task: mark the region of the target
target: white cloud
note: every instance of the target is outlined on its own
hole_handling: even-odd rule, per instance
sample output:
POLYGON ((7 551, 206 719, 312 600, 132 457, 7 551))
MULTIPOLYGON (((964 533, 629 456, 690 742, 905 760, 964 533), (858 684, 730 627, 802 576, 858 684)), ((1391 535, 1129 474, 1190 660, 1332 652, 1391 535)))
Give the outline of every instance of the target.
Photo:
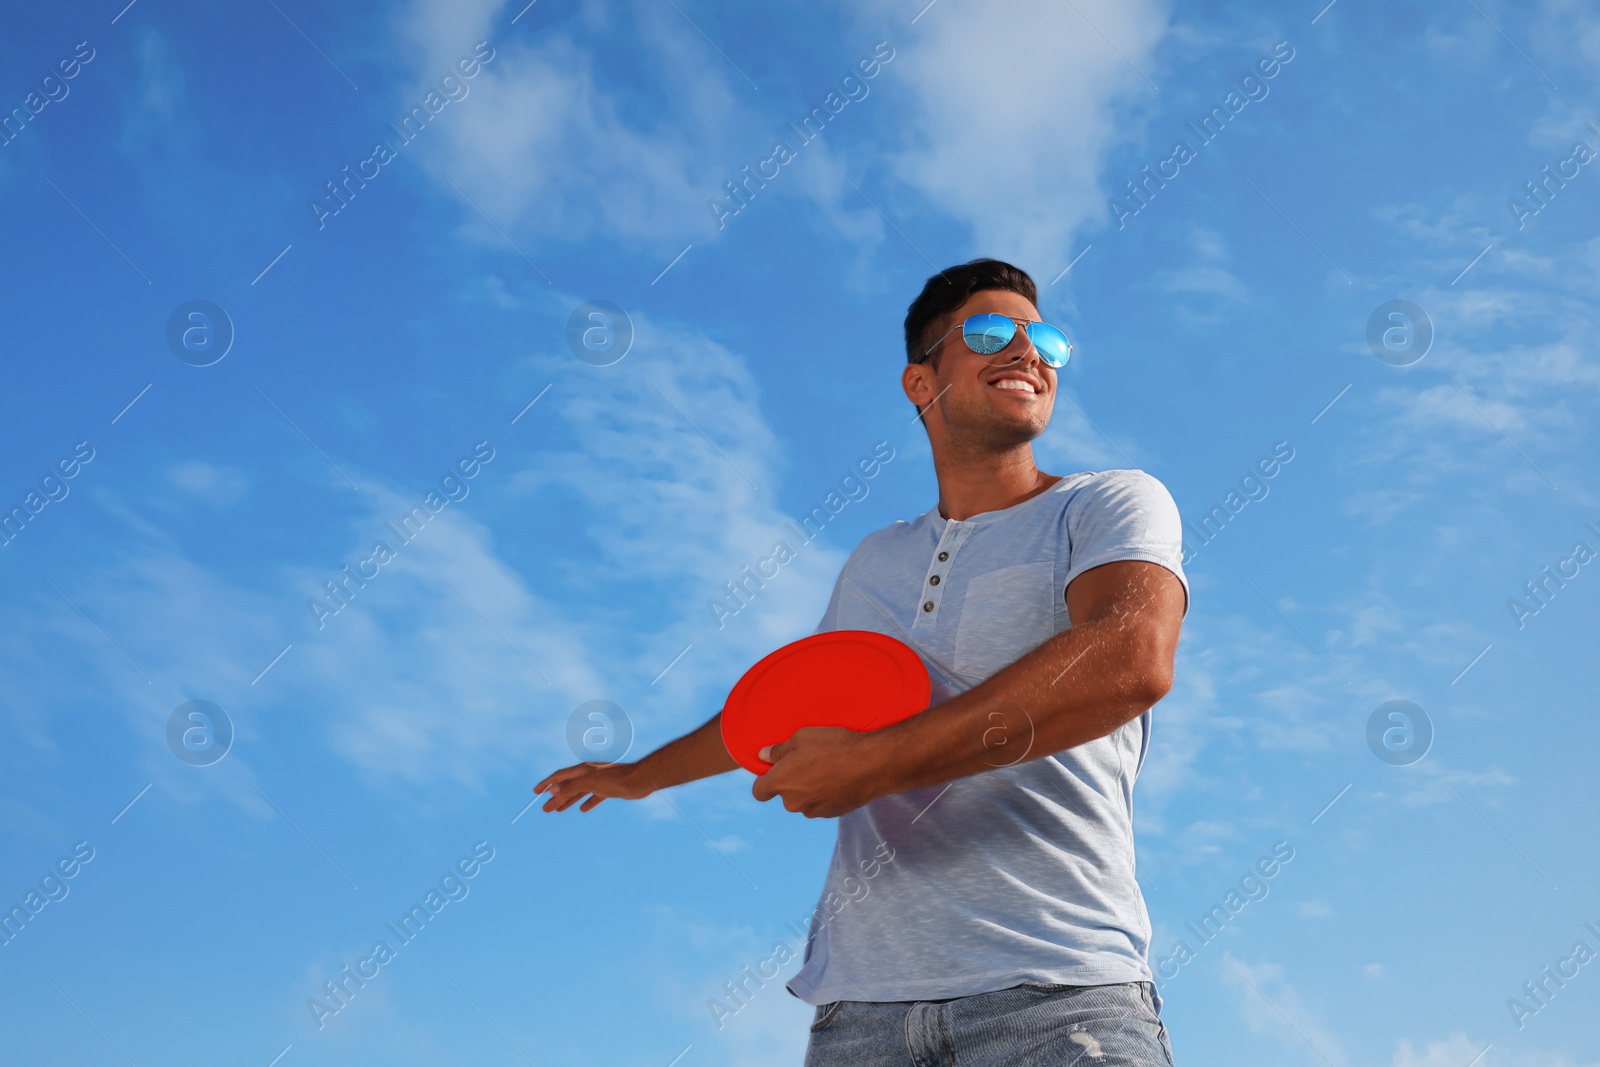
POLYGON ((1285 978, 1283 966, 1269 962, 1253 966, 1226 952, 1221 969, 1223 982, 1235 989, 1240 1013, 1252 1033, 1269 1035, 1286 1047, 1305 1053, 1315 1048, 1318 1057, 1336 1067, 1343 1067, 1348 1062, 1342 1041, 1326 1027, 1316 1010, 1305 1003, 1299 993, 1285 978))
POLYGON ((728 1047, 728 1067, 770 1067, 774 1064, 799 1064, 803 1061, 809 1038, 808 1028, 814 1017, 815 1008, 800 1001, 781 987, 781 982, 791 976, 786 969, 775 983, 769 983, 770 995, 755 999, 732 1020, 720 1037, 728 1047))
MULTIPOLYGON (((569 241, 597 235, 626 242, 705 238, 716 229, 706 202, 743 163, 742 154, 770 147, 742 79, 718 60, 704 39, 669 6, 638 8, 622 18, 603 5, 591 5, 561 30, 531 35, 510 23, 502 4, 480 0, 464 6, 435 0, 415 0, 397 20, 397 35, 407 48, 419 95, 478 41, 488 39, 496 54, 471 81, 469 96, 448 106, 427 128, 425 141, 406 147, 451 197, 445 178, 457 185, 500 229, 569 241), (642 118, 636 104, 606 87, 614 79, 597 71, 608 43, 634 31, 647 37, 656 68, 631 71, 659 113, 642 118)), ((502 240, 463 204, 462 223, 487 244, 502 240)))
POLYGON ((1196 820, 1185 825, 1175 836, 1173 847, 1180 855, 1168 857, 1170 863, 1175 860, 1193 864, 1209 861, 1222 854, 1226 846, 1240 839, 1242 833, 1235 824, 1214 820, 1196 820))
MULTIPOLYGON (((1165 5, 1149 0, 1122 4, 1088 0, 1071 7, 1031 0, 996 20, 986 9, 947 4, 927 14, 906 37, 888 41, 895 54, 851 108, 872 109, 872 118, 840 112, 863 133, 846 160, 819 139, 802 147, 700 35, 668 7, 633 10, 627 31, 647 36, 654 67, 633 72, 658 95, 654 114, 624 104, 598 72, 604 46, 626 29, 606 6, 592 6, 563 30, 533 38, 503 31, 495 40, 497 56, 474 81, 471 96, 445 111, 427 133, 431 144, 408 148, 436 178, 451 178, 501 227, 568 241, 598 235, 630 243, 712 239, 719 232, 707 203, 746 164, 764 158, 781 136, 800 154, 759 197, 799 195, 854 244, 889 234, 879 217, 846 182, 847 173, 883 169, 947 216, 968 224, 985 248, 1051 275, 1068 260, 1074 233, 1106 212, 1099 172, 1109 149, 1132 134, 1128 106, 1154 93, 1133 65, 1155 73, 1154 48, 1168 28, 1165 5), (968 57, 1007 55, 1003 77, 968 57), (869 136, 874 128, 904 131, 898 142, 869 136)), ((461 48, 490 34, 507 9, 479 0, 462 9, 438 0, 416 0, 396 22, 420 90, 453 62, 461 48)), ((886 2, 840 14, 866 57, 887 15, 899 22, 902 9, 886 2)), ((919 248, 916 219, 889 194, 879 204, 919 248)), ((463 222, 486 242, 500 239, 463 206, 463 222)), ((820 83, 804 104, 817 103, 834 85, 820 83)), ((950 257, 929 246, 926 253, 940 265, 950 257)))
MULTIPOLYGON (((416 79, 408 96, 418 96, 434 86, 437 78, 454 66, 463 53, 469 54, 478 41, 488 41, 497 49, 504 39, 499 35, 505 27, 496 25, 497 20, 507 26, 516 9, 506 11, 506 0, 451 0, 449 4, 420 2, 399 9, 395 19, 395 37, 416 71, 416 79)), ((516 27, 510 27, 505 35, 514 39, 521 35, 516 27)))
MULTIPOLYGON (((706 720, 742 671, 767 651, 814 629, 847 548, 822 538, 801 546, 775 501, 783 480, 780 446, 761 416, 759 392, 743 358, 702 336, 638 317, 639 344, 619 374, 580 364, 564 352, 540 367, 558 380, 536 410, 547 437, 571 439, 574 448, 519 449, 511 433, 493 435, 494 460, 408 544, 384 525, 413 508, 427 489, 342 463, 361 488, 355 516, 340 521, 343 547, 329 558, 288 559, 237 577, 199 562, 187 546, 139 514, 136 498, 101 489, 92 494, 121 528, 116 551, 72 576, 65 589, 154 684, 125 705, 147 739, 146 770, 156 774, 176 766, 160 738, 166 716, 189 695, 207 695, 233 714, 244 738, 253 729, 245 695, 288 702, 332 748, 374 782, 477 787, 488 775, 522 768, 530 777, 578 760, 566 745, 566 716, 581 702, 603 696, 632 711, 640 732, 631 759, 706 720), (486 526, 479 502, 489 493, 512 515, 523 501, 530 516, 547 509, 553 494, 577 503, 559 521, 594 546, 596 566, 517 569, 498 544, 515 531, 486 526), (797 553, 720 632, 705 604, 783 538, 797 553), (319 631, 307 603, 346 565, 367 557, 378 539, 396 552, 319 631), (250 682, 290 643, 294 647, 253 687, 250 682), (567 595, 560 582, 587 584, 583 595, 567 595), (658 682, 651 682, 687 646, 693 646, 658 682)), ((59 677, 97 676, 120 690, 143 680, 63 603, 47 613, 55 654, 74 661, 59 677)), ((162 480, 194 493, 238 483, 225 469, 191 461, 161 472, 162 480)), ((227 788, 254 811, 262 803, 239 776, 227 788)), ((821 499, 831 485, 798 486, 800 499, 821 499)), ((347 494, 350 488, 330 470, 328 491, 347 494)), ((16 729, 32 729, 18 711, 16 729)))
POLYGON ((700 1033, 693 1041, 699 1054, 715 1055, 712 1049, 721 1051, 729 1067, 768 1067, 773 1064, 799 1064, 803 1061, 815 1009, 789 993, 783 986, 801 967, 805 939, 777 924, 764 936, 748 926, 715 923, 674 912, 662 918, 670 920, 674 941, 682 940, 714 962, 695 971, 683 968, 683 952, 673 949, 671 974, 653 967, 652 995, 676 1017, 700 1033), (763 959, 779 967, 775 977, 762 980, 757 973, 763 959), (724 982, 743 983, 740 1003, 726 993, 724 982), (788 947, 792 958, 780 965, 775 950, 779 942, 788 947), (709 1002, 716 998, 732 1015, 712 1011, 709 1002))
MULTIPOLYGON (((1419 363, 1384 374, 1388 381, 1367 402, 1378 416, 1356 431, 1358 439, 1345 455, 1352 466, 1396 472, 1386 487, 1344 500, 1343 512, 1381 523, 1427 500, 1439 484, 1467 477, 1484 493, 1546 493, 1551 486, 1581 482, 1580 456, 1593 424, 1588 414, 1600 400, 1600 363, 1588 341, 1597 326, 1595 273, 1600 267, 1600 239, 1563 240, 1559 216, 1577 203, 1554 200, 1536 220, 1543 233, 1509 234, 1474 227, 1505 212, 1503 200, 1463 200, 1444 209, 1418 206, 1390 207, 1377 214, 1415 239, 1419 256, 1400 264, 1390 283, 1424 309, 1435 329, 1432 347, 1419 363), (1490 243, 1492 247, 1456 285, 1446 283, 1490 243), (1446 279, 1419 291, 1409 279, 1420 273, 1446 279)), ((1372 359, 1363 338, 1348 347, 1356 358, 1372 359)))
MULTIPOLYGON (((1191 228, 1188 241, 1193 253, 1190 263, 1178 269, 1161 271, 1158 276, 1166 293, 1179 295, 1194 294, 1238 303, 1248 301, 1249 295, 1242 281, 1227 269, 1232 257, 1223 234, 1209 228, 1196 226, 1191 228)), ((1194 326, 1217 323, 1229 319, 1235 312, 1218 310, 1209 315, 1185 305, 1178 305, 1185 322, 1194 326)))
POLYGON ((1596 18, 1593 7, 1584 0, 1547 0, 1539 9, 1538 24, 1532 28, 1532 38, 1542 55, 1554 55, 1567 52, 1572 60, 1587 69, 1592 69, 1596 63, 1600 63, 1600 18, 1596 18))
POLYGON ((1391 1067, 1476 1067, 1600 1067, 1600 1061, 1591 1060, 1586 1055, 1580 1060, 1545 1050, 1530 1050, 1503 1046, 1481 1039, 1475 1040, 1458 1031, 1441 1040, 1431 1040, 1424 1043, 1422 1048, 1417 1048, 1410 1039, 1401 1038, 1391 1067))
POLYGON ((1514 785, 1516 779, 1495 767, 1482 771, 1455 770, 1444 765, 1437 755, 1430 753, 1427 757, 1407 768, 1411 776, 1422 780, 1403 792, 1400 798, 1401 803, 1408 807, 1418 807, 1430 804, 1460 802, 1461 796, 1460 789, 1473 796, 1472 790, 1483 787, 1514 785))
POLYGON ((128 114, 130 120, 124 135, 135 133, 151 136, 162 133, 171 134, 173 126, 182 124, 182 137, 190 135, 192 117, 187 105, 187 88, 182 66, 174 60, 171 47, 165 37, 153 29, 146 27, 139 32, 135 48, 139 62, 139 78, 136 98, 128 114))
MULTIPOLYGON (((636 348, 616 373, 565 374, 544 400, 575 432, 575 448, 545 448, 516 474, 511 490, 536 502, 557 491, 578 503, 572 521, 607 558, 608 579, 626 587, 670 590, 675 614, 652 632, 647 679, 667 666, 688 642, 695 646, 656 686, 677 694, 715 677, 732 683, 754 655, 814 629, 847 551, 825 532, 813 543, 803 545, 783 521, 791 517, 773 503, 784 473, 783 447, 761 417, 759 388, 745 360, 705 336, 635 315, 636 348), (750 596, 751 603, 718 630, 708 600, 727 597, 724 586, 767 555, 780 539, 794 548, 796 557, 750 596)), ((870 453, 875 435, 864 431, 840 462, 870 453)), ((796 486, 798 500, 819 501, 833 485, 796 486)), ((563 355, 555 373, 562 376, 575 362, 563 355)))
MULTIPOLYGON (((1190 614, 1177 651, 1173 690, 1154 709, 1153 745, 1138 779, 1140 829, 1156 834, 1168 833, 1165 809, 1186 790, 1218 784, 1222 777, 1206 768, 1214 765, 1210 757, 1225 746, 1247 745, 1263 751, 1311 753, 1327 752, 1348 725, 1343 680, 1262 604, 1261 624, 1238 615, 1190 614)), ((1371 688, 1373 706, 1383 699, 1371 688)))
POLYGON ((234 503, 248 491, 248 481, 239 470, 229 467, 221 467, 197 460, 185 460, 169 466, 166 471, 167 481, 175 488, 211 504, 220 505, 234 503))
MULTIPOLYGON (((1108 150, 1129 136, 1129 105, 1155 93, 1135 65, 1152 78, 1160 78, 1152 53, 1168 27, 1166 5, 1145 0, 1122 3, 1103 0, 1066 5, 1040 0, 1007 5, 1005 19, 983 5, 942 4, 925 13, 906 42, 896 41, 895 74, 914 97, 890 162, 895 176, 950 218, 966 223, 988 254, 1031 266, 1046 282, 1074 256, 1073 236, 1093 220, 1110 220, 1100 174, 1108 150)), ((901 225, 916 243, 918 230, 910 219, 901 225)))
POLYGON ((1402 1039, 1395 1053, 1392 1067, 1460 1067, 1470 1062, 1484 1063, 1479 1057, 1484 1047, 1471 1041, 1464 1034, 1455 1033, 1445 1040, 1428 1042, 1424 1050, 1416 1050, 1409 1039, 1402 1039))

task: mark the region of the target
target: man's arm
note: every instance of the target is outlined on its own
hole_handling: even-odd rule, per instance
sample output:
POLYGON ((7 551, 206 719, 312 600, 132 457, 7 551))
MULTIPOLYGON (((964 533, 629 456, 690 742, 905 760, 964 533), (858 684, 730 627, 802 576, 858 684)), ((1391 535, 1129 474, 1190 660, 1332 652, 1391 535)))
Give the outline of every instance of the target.
POLYGON ((1050 755, 1106 735, 1150 708, 1169 691, 1186 596, 1182 583, 1170 570, 1148 561, 1116 561, 1085 571, 1065 592, 1073 628, 1051 638, 975 687, 915 716, 869 734, 834 728, 805 728, 767 754, 774 767, 756 780, 753 793, 759 801, 782 794, 786 808, 814 817, 838 816, 871 800, 1050 755))
POLYGON ((533 788, 536 795, 549 789, 551 796, 542 811, 563 811, 587 796, 579 811, 590 811, 606 798, 640 799, 655 791, 733 770, 739 766, 728 753, 721 736, 720 711, 699 728, 661 747, 634 763, 605 764, 591 761, 571 766, 554 772, 533 788))

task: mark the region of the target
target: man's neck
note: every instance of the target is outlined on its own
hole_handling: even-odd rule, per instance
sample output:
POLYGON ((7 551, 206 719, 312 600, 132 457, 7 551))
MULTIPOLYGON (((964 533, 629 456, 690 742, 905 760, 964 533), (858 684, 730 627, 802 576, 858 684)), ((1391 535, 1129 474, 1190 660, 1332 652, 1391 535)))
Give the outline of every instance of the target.
POLYGON ((1062 477, 1043 473, 1035 466, 1031 444, 1025 443, 1007 452, 996 454, 935 457, 935 469, 940 492, 938 506, 941 516, 950 520, 964 520, 981 513, 1005 509, 1025 501, 1046 490, 1062 477))

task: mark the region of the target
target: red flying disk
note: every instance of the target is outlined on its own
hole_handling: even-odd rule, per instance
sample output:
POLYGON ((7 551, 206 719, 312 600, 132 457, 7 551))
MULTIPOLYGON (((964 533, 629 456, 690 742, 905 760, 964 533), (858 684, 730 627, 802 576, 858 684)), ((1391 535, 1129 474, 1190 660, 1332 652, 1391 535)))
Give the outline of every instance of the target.
POLYGON ((890 636, 871 631, 841 630, 810 635, 774 650, 747 671, 731 691, 721 715, 721 733, 728 752, 742 766, 760 776, 773 766, 757 757, 761 747, 786 741, 801 727, 837 726, 864 732, 890 725, 925 710, 931 697, 931 682, 920 657, 910 646, 890 636))

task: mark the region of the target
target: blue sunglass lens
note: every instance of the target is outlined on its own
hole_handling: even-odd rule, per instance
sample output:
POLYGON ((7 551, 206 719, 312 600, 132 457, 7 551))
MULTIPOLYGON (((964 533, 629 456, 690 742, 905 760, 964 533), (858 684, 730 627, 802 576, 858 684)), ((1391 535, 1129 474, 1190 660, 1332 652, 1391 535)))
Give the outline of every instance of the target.
POLYGON ((1071 345, 1067 338, 1058 328, 1042 322, 1035 322, 1028 325, 1026 329, 1028 336, 1046 364, 1054 368, 1058 368, 1065 365, 1070 357, 1071 345))
POLYGON ((963 326, 963 338, 968 347, 974 352, 987 355, 1002 351, 1015 335, 1015 323, 1010 319, 999 314, 986 313, 968 317, 963 326))

